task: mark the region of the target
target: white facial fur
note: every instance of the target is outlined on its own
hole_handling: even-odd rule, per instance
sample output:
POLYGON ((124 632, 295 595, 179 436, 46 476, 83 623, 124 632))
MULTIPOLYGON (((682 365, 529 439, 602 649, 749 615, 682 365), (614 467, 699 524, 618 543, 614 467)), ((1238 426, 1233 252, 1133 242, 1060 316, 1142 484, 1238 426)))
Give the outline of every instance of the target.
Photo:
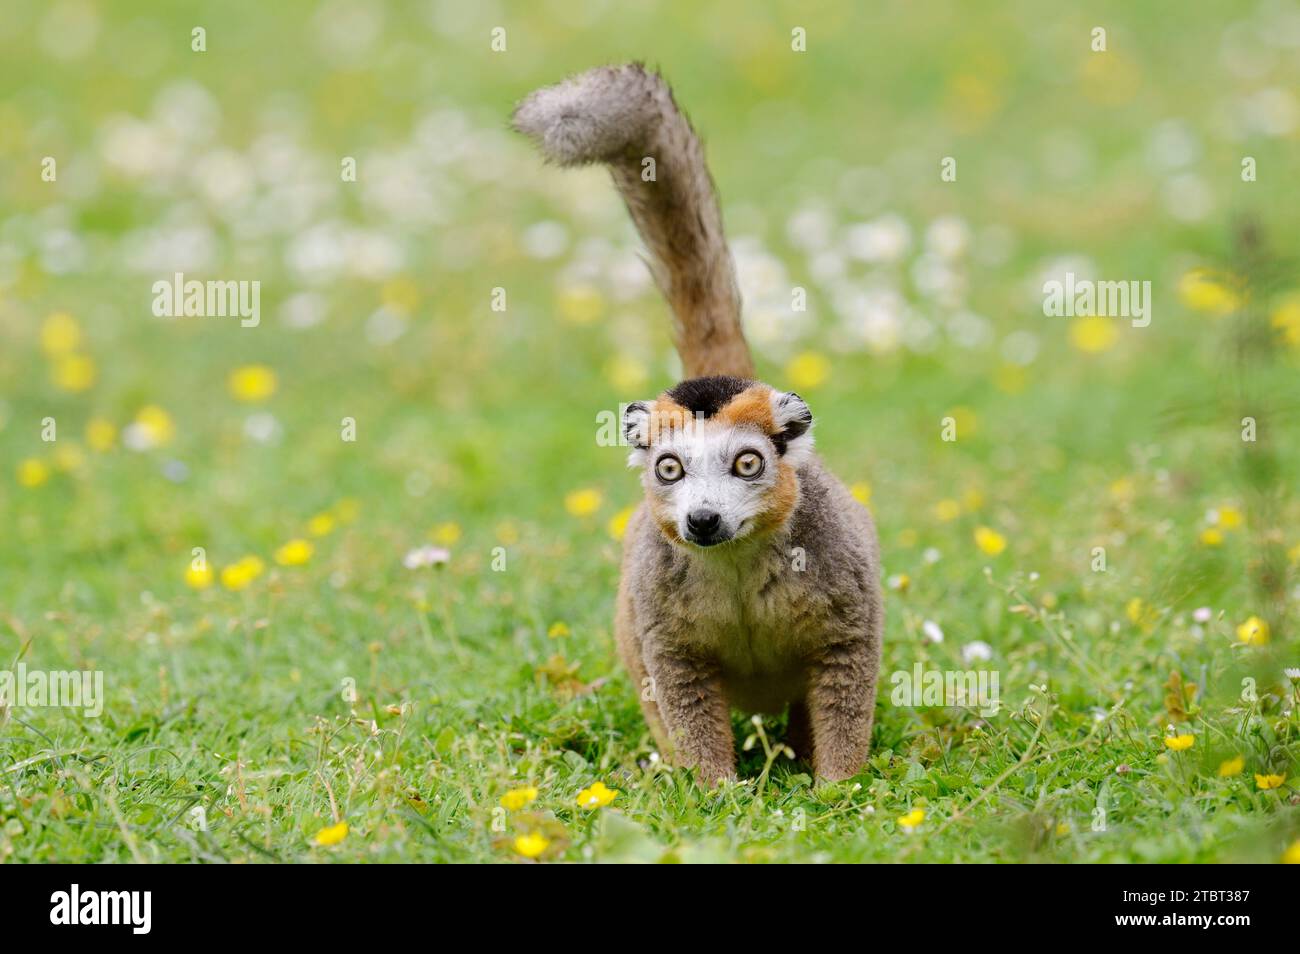
POLYGON ((623 430, 634 449, 629 456, 629 467, 642 467, 642 481, 660 520, 671 519, 679 539, 694 543, 690 519, 711 512, 719 516, 719 526, 711 542, 720 543, 741 538, 754 531, 760 517, 771 504, 769 494, 778 479, 780 462, 798 467, 812 452, 811 416, 805 403, 796 393, 771 390, 769 396, 773 424, 779 436, 774 439, 756 425, 720 418, 698 417, 655 428, 657 440, 650 445, 652 402, 636 402, 625 409, 623 430), (736 474, 736 459, 746 453, 755 453, 764 461, 760 474, 746 478, 736 474), (663 480, 659 473, 658 463, 669 455, 678 459, 684 472, 678 480, 663 480), (777 450, 783 443, 784 454, 777 450))
POLYGON ((718 534, 722 542, 743 537, 753 529, 755 519, 766 507, 765 495, 778 479, 777 456, 770 442, 758 429, 711 424, 672 432, 642 455, 644 462, 642 482, 647 491, 661 501, 661 512, 671 514, 680 538, 690 540, 688 517, 703 511, 713 511, 721 516, 718 534), (748 480, 733 473, 736 458, 746 452, 756 452, 763 460, 763 469, 757 477, 748 480), (673 483, 665 482, 658 477, 656 464, 668 454, 675 456, 684 467, 684 475, 673 483))

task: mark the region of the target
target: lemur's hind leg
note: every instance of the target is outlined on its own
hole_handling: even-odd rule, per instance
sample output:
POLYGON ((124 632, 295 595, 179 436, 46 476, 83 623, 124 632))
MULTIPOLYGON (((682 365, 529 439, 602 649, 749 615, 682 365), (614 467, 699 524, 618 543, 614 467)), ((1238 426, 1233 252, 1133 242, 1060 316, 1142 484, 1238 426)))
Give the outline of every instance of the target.
POLYGON ((736 775, 734 745, 729 709, 718 667, 706 660, 682 656, 662 651, 648 653, 645 663, 650 676, 657 706, 667 732, 674 763, 684 767, 697 769, 701 780, 711 784, 736 775))
POLYGON ((655 699, 654 685, 644 663, 642 646, 638 634, 630 598, 625 586, 620 583, 616 604, 615 621, 615 637, 619 652, 631 679, 649 729, 659 751, 666 758, 670 757, 672 748, 655 699))
POLYGON ((812 662, 807 702, 813 737, 813 767, 815 776, 834 781, 850 778, 863 768, 870 748, 875 698, 875 679, 878 666, 879 642, 863 637, 827 646, 812 662))

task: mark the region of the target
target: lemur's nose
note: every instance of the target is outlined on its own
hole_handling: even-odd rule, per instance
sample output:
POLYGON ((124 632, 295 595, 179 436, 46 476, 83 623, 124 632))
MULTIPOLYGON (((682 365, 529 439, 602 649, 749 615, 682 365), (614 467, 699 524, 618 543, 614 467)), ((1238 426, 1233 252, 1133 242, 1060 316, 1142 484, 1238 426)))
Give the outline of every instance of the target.
POLYGON ((719 513, 715 511, 701 508, 688 513, 687 522, 688 530, 694 534, 705 537, 712 535, 719 527, 721 518, 719 513))

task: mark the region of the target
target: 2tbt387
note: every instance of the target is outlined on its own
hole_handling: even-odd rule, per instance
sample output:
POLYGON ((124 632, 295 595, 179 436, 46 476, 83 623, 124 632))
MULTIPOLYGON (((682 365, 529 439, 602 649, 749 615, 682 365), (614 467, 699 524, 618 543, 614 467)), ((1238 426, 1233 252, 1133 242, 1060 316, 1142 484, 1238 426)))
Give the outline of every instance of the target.
POLYGON ((1216 903, 1245 903, 1249 898, 1250 890, 1232 890, 1200 889, 1184 890, 1174 889, 1160 892, 1123 891, 1122 901, 1147 903, 1153 905, 1169 902, 1216 903))

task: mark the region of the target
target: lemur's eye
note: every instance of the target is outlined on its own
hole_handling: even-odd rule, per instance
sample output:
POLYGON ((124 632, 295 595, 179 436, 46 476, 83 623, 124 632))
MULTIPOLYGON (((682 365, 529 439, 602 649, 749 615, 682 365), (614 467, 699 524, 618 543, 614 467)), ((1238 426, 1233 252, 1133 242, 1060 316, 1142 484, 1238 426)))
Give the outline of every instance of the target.
POLYGON ((736 476, 747 479, 753 479, 763 472, 764 461, 760 454, 752 452, 744 452, 737 457, 733 465, 733 472, 736 476))
POLYGON ((656 474, 660 480, 666 483, 672 483, 681 479, 684 473, 683 467, 680 461, 675 457, 668 455, 659 459, 656 465, 656 474))

